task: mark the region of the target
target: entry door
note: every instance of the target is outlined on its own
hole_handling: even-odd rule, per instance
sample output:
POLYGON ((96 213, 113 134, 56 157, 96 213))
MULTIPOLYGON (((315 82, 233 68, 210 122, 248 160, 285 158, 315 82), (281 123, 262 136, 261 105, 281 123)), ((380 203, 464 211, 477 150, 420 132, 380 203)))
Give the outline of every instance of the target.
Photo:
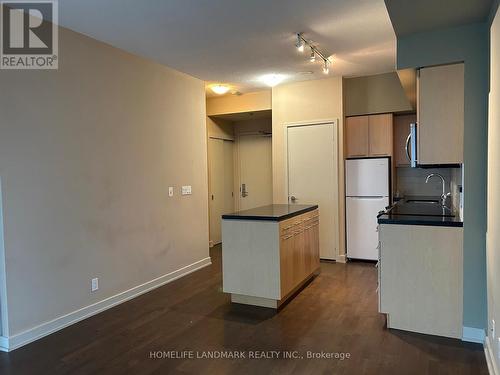
POLYGON ((208 152, 209 164, 209 215, 210 243, 212 246, 221 242, 221 216, 225 213, 234 212, 234 195, 233 191, 234 181, 233 148, 233 142, 221 139, 209 138, 208 152))
POLYGON ((238 139, 239 168, 240 176, 240 210, 248 209, 266 205, 272 204, 272 137, 264 135, 240 135, 238 139))
POLYGON ((288 179, 288 186, 289 204, 318 204, 320 213, 320 257, 324 259, 335 259, 337 254, 336 247, 338 232, 338 221, 337 217, 338 211, 338 186, 335 123, 300 126, 292 126, 287 128, 288 179))

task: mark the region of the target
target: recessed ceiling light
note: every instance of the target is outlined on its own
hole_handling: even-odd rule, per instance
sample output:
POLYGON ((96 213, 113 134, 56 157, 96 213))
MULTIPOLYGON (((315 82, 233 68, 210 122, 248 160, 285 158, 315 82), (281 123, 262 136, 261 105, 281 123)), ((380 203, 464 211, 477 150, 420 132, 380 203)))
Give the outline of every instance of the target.
POLYGON ((259 80, 267 85, 271 87, 273 87, 277 85, 283 81, 286 77, 285 75, 281 74, 267 74, 262 76, 261 76, 259 80))
POLYGON ((225 94, 230 90, 229 86, 220 84, 218 84, 210 86, 210 89, 216 94, 221 95, 225 94))

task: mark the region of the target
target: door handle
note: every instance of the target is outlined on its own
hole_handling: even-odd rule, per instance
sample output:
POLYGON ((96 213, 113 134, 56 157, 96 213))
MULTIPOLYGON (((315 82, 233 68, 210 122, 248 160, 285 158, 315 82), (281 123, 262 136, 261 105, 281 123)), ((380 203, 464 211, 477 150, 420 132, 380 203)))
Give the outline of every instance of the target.
POLYGON ((246 189, 246 184, 242 184, 241 187, 241 196, 243 197, 247 197, 248 195, 248 191, 246 189))
POLYGON ((298 200, 297 199, 296 197, 292 195, 291 197, 290 195, 290 200, 293 204, 294 203, 298 200))
POLYGON ((411 137, 411 133, 410 133, 407 138, 405 146, 406 155, 409 162, 411 162, 410 150, 409 149, 411 137))

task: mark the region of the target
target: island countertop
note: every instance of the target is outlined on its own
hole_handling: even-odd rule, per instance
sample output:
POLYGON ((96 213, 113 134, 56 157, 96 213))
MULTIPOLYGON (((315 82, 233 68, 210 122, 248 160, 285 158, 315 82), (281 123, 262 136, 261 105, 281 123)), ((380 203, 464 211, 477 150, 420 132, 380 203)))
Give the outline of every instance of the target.
POLYGON ((273 204, 255 208, 222 215, 222 219, 244 220, 278 221, 277 222, 305 213, 317 209, 319 205, 309 205, 287 204, 273 204))

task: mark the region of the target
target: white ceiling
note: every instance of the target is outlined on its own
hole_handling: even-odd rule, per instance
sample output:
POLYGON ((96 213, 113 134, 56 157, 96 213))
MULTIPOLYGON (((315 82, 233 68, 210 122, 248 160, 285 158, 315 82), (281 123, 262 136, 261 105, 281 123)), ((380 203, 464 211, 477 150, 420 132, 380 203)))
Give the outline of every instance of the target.
POLYGON ((237 90, 244 92, 264 87, 257 77, 271 72, 289 75, 288 81, 324 78, 320 63, 310 63, 307 59, 307 53, 301 54, 294 48, 295 32, 304 32, 305 37, 314 41, 320 50, 333 57, 333 63, 330 74, 346 76, 365 75, 393 71, 395 66, 395 35, 383 0, 142 0, 59 0, 59 15, 61 25, 130 52, 150 59, 208 82, 221 82, 233 84, 237 90))

